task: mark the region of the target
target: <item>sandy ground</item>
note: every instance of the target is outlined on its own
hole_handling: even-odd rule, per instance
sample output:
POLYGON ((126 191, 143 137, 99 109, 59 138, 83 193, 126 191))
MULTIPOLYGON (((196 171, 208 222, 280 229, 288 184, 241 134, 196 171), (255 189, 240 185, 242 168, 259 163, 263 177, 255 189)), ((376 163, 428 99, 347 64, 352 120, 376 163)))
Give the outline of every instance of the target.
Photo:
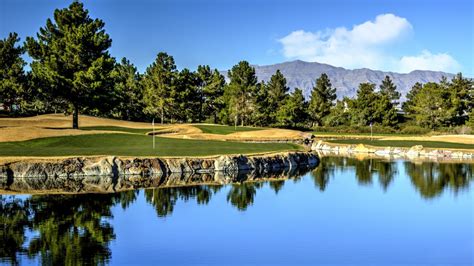
MULTIPOLYGON (((72 117, 59 114, 50 114, 32 117, 22 118, 0 118, 0 142, 19 141, 48 137, 90 134, 107 133, 111 131, 95 130, 75 130, 71 129, 72 117)), ((161 136, 166 137, 188 139, 222 140, 247 141, 274 141, 278 140, 281 141, 301 139, 309 136, 309 134, 294 130, 278 129, 270 129, 251 131, 238 132, 226 135, 203 133, 199 128, 195 127, 191 124, 173 124, 161 125, 157 124, 155 128, 160 130, 157 133, 161 136)), ((149 128, 151 133, 152 127, 150 123, 133 122, 87 116, 80 115, 79 120, 79 127, 104 126, 112 126, 132 128, 149 128)), ((113 132, 117 134, 122 132, 113 132)))
MULTIPOLYGON (((469 144, 474 144, 474 135, 434 135, 412 136, 387 136, 375 135, 372 139, 381 140, 400 140, 423 141, 434 141, 447 142, 469 144)), ((365 135, 349 134, 345 135, 337 134, 332 135, 330 134, 326 134, 318 136, 316 132, 316 138, 320 137, 323 139, 369 139, 371 136, 365 135)))
MULTIPOLYGON (((110 131, 98 131, 75 130, 71 129, 72 121, 72 117, 61 114, 49 114, 47 115, 43 115, 24 118, 0 118, 0 142, 17 141, 21 141, 39 138, 58 136, 81 135, 90 134, 106 133, 110 131)), ((99 126, 113 126, 135 128, 151 128, 151 125, 147 123, 140 123, 87 116, 80 116, 79 121, 79 125, 84 127, 99 126)))
POLYGON ((380 138, 378 139, 385 140, 402 140, 423 141, 435 141, 446 142, 457 143, 470 144, 474 144, 474 135, 435 135, 433 136, 424 136, 416 137, 412 136, 404 137, 386 137, 380 138))
MULTIPOLYGON (((31 126, 36 127, 65 128, 72 128, 72 116, 66 116, 62 114, 48 114, 46 115, 41 115, 32 117, 20 118, 0 118, 0 127, 16 127, 20 126, 25 127, 31 126)), ((146 123, 134 122, 110 119, 94 117, 90 116, 80 115, 79 118, 79 127, 104 126, 113 126, 135 128, 151 128, 150 123, 146 123)))
POLYGON ((204 133, 198 128, 194 127, 191 125, 178 125, 169 127, 177 131, 169 134, 164 134, 163 136, 176 138, 191 139, 219 140, 234 141, 279 141, 296 140, 305 138, 310 136, 310 134, 299 131, 294 130, 278 129, 268 129, 252 131, 247 131, 237 132, 225 135, 204 133))

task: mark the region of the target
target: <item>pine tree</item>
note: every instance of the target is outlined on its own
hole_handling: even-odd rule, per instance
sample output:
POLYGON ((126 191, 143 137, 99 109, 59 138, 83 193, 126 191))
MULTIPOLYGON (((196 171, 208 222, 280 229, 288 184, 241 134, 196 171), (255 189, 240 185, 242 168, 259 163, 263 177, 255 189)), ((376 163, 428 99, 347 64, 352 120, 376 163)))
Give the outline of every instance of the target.
POLYGON ((175 120, 183 122, 193 122, 198 120, 200 115, 200 106, 199 100, 200 94, 198 90, 199 82, 197 75, 193 72, 186 68, 179 72, 174 88, 171 92, 171 110, 170 114, 175 120))
POLYGON ((26 47, 30 56, 33 60, 31 67, 33 78, 38 79, 47 84, 45 88, 52 97, 64 99, 71 106, 73 113, 73 128, 78 128, 78 117, 80 110, 85 108, 92 109, 99 109, 103 107, 103 102, 109 98, 111 92, 110 73, 115 65, 107 50, 111 45, 111 40, 104 30, 104 22, 99 19, 92 19, 82 3, 74 1, 68 8, 54 10, 54 22, 48 18, 46 24, 37 34, 37 39, 28 36, 26 43, 26 47))
POLYGON ((225 79, 219 72, 216 68, 212 72, 209 66, 203 66, 199 65, 197 71, 199 85, 198 89, 199 97, 199 111, 200 109, 199 121, 201 121, 205 118, 212 118, 214 123, 217 123, 217 116, 220 109, 223 108, 223 101, 222 97, 224 92, 225 79))
POLYGON ((387 74, 379 87, 380 94, 387 95, 387 96, 390 102, 394 104, 395 106, 399 104, 399 100, 401 95, 400 92, 397 91, 397 87, 396 86, 391 79, 387 74))
POLYGON ((378 98, 375 92, 375 84, 369 83, 361 83, 357 91, 357 95, 355 100, 351 102, 350 110, 352 118, 352 123, 360 126, 366 126, 370 124, 375 122, 375 115, 374 117, 375 109, 375 104, 378 98))
POLYGON ((411 112, 409 116, 415 120, 418 125, 429 128, 434 128, 448 125, 451 118, 452 108, 449 97, 450 93, 441 84, 430 82, 423 85, 422 89, 417 93, 413 99, 413 104, 410 108, 411 112))
POLYGON ((421 83, 417 82, 412 86, 412 87, 410 91, 407 93, 406 97, 406 101, 402 104, 402 108, 406 115, 408 116, 413 113, 413 109, 412 109, 415 104, 415 98, 418 93, 422 90, 423 86, 421 83))
POLYGON ((377 123, 383 126, 394 127, 398 124, 398 118, 397 111, 393 103, 390 98, 388 94, 377 93, 376 101, 374 103, 374 109, 372 117, 373 122, 377 123))
POLYGON ((324 118, 329 115, 333 102, 336 98, 336 89, 332 87, 330 80, 327 74, 323 73, 316 81, 316 83, 312 90, 309 105, 309 118, 313 124, 320 126, 324 125, 323 124, 324 118))
POLYGON ((454 76, 449 84, 449 91, 452 93, 451 98, 455 113, 453 118, 452 125, 459 125, 463 124, 468 118, 468 114, 471 110, 473 106, 473 100, 474 82, 472 79, 464 78, 460 72, 455 77, 454 76))
POLYGON ((270 80, 266 85, 266 90, 268 95, 268 99, 265 103, 268 110, 270 114, 268 118, 269 119, 268 124, 273 124, 276 120, 276 114, 283 104, 288 96, 289 87, 287 87, 287 83, 286 79, 280 71, 281 70, 277 70, 275 74, 271 76, 270 80))
POLYGON ((161 51, 157 56, 156 60, 147 68, 142 80, 142 85, 144 89, 144 99, 145 107, 144 112, 152 116, 160 115, 162 125, 167 114, 171 119, 172 103, 172 96, 175 89, 177 76, 178 73, 176 67, 173 57, 161 51))
MULTIPOLYGON (((260 126, 267 126, 276 122, 275 118, 277 111, 269 107, 270 105, 270 99, 269 95, 268 86, 264 81, 259 82, 256 87, 255 98, 255 104, 254 111, 252 114, 252 119, 255 125, 260 126)), ((284 105, 281 102, 280 105, 284 105)))
POLYGON ((127 120, 137 120, 143 118, 143 89, 140 83, 141 78, 135 66, 126 58, 122 58, 121 62, 115 65, 111 75, 114 81, 114 100, 112 108, 111 106, 112 117, 127 120))
POLYGON ((304 123, 307 117, 306 108, 307 110, 307 105, 304 98, 303 93, 301 89, 296 88, 292 94, 286 99, 284 105, 278 110, 277 114, 277 118, 278 122, 281 126, 290 127, 296 127, 300 124, 304 123))
POLYGON ((255 73, 255 69, 246 61, 241 61, 230 70, 228 71, 228 75, 230 82, 226 88, 229 94, 229 101, 228 105, 230 113, 234 118, 233 120, 237 124, 239 120, 242 126, 249 122, 254 107, 257 82, 257 78, 255 73))
POLYGON ((0 40, 0 104, 2 103, 10 112, 13 104, 18 103, 25 89, 26 83, 26 77, 23 68, 26 64, 21 56, 24 52, 24 48, 20 46, 16 46, 16 44, 19 40, 17 33, 10 33, 7 38, 0 40))
POLYGON ((325 118, 324 124, 327 126, 334 127, 346 125, 346 126, 350 124, 350 114, 348 110, 347 109, 348 104, 351 100, 347 98, 342 99, 344 100, 338 100, 335 105, 331 110, 330 114, 325 118))

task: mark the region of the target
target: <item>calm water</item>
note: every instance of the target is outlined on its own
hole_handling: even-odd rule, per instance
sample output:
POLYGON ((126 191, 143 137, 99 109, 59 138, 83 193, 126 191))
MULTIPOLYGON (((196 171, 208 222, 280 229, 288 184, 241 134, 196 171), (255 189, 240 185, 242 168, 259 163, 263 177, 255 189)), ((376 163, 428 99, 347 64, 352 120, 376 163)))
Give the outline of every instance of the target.
POLYGON ((266 175, 246 182, 222 186, 195 186, 175 188, 151 188, 106 194, 1 196, 0 209, 0 259, 3 263, 36 264, 72 264, 79 262, 91 264, 131 264, 136 265, 153 264, 279 264, 284 265, 307 264, 390 265, 474 265, 474 205, 472 187, 474 179, 472 172, 474 165, 450 163, 414 163, 403 161, 360 160, 338 157, 324 157, 317 168, 305 174, 289 176, 284 180, 281 175, 268 182, 266 175))

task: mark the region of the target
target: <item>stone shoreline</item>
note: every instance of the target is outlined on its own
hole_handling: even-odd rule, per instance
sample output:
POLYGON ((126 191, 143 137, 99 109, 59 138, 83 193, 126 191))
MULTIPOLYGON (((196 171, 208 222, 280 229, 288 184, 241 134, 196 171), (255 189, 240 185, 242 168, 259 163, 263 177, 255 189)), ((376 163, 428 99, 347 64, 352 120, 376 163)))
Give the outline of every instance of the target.
POLYGON ((253 171, 259 173, 277 171, 275 170, 286 169, 290 170, 305 166, 316 166, 319 161, 317 154, 309 152, 287 152, 275 154, 246 156, 240 155, 232 155, 204 158, 137 158, 111 157, 75 157, 60 159, 26 159, 0 163, 0 178, 5 178, 9 179, 18 178, 69 178, 89 176, 110 176, 114 177, 123 176, 161 177, 170 175, 174 173, 183 173, 198 174, 219 172, 226 173, 233 173, 253 171))
POLYGON ((423 158, 431 159, 457 160, 474 160, 474 151, 472 150, 444 149, 426 148, 420 145, 409 147, 411 148, 391 147, 368 146, 361 144, 355 145, 330 143, 322 141, 313 144, 311 148, 312 151, 350 156, 360 154, 372 154, 381 157, 390 157, 410 159, 423 158))

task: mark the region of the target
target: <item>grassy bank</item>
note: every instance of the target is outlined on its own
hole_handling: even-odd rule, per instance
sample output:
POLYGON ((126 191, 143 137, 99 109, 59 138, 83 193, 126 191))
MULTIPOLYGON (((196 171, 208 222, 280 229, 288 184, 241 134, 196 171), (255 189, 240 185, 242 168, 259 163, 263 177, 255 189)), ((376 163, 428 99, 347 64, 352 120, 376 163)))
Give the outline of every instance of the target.
POLYGON ((203 131, 203 133, 216 134, 225 135, 237 132, 250 131, 262 130, 264 128, 252 127, 243 127, 239 126, 235 127, 234 126, 214 125, 202 125, 198 124, 196 125, 192 125, 203 131))
POLYGON ((217 141, 175 139, 170 138, 156 137, 156 148, 152 149, 152 137, 143 135, 123 134, 98 134, 94 135, 82 135, 44 138, 18 142, 6 142, 0 143, 0 156, 76 156, 99 155, 134 156, 204 156, 226 154, 245 154, 294 150, 301 150, 300 146, 294 144, 284 143, 248 143, 217 141))
POLYGON ((422 141, 400 140, 379 140, 357 139, 343 139, 339 140, 329 140, 326 142, 341 144, 355 144, 353 145, 361 144, 374 146, 393 147, 411 147, 417 145, 421 145, 427 148, 434 148, 457 149, 474 149, 474 144, 468 144, 447 142, 437 141, 422 141))

